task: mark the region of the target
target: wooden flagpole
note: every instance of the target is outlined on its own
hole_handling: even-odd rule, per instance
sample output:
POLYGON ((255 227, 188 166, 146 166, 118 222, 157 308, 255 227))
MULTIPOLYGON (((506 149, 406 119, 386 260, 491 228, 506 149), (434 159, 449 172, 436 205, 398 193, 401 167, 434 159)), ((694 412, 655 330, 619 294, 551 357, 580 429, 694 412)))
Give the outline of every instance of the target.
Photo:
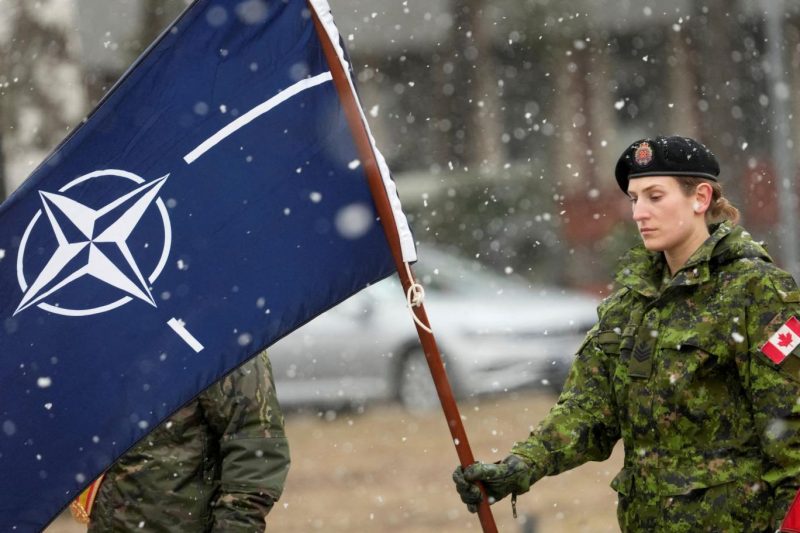
MULTIPOLYGON (((315 26, 349 125, 353 136, 386 237, 389 243, 405 295, 414 283, 412 270, 403 261, 399 235, 396 230, 394 215, 389 201, 380 171, 359 106, 344 68, 316 11, 309 2, 315 26)), ((461 465, 465 467, 475 462, 450 384, 433 334, 423 328, 414 321, 461 465)), ((497 533, 497 528, 484 490, 481 486, 483 497, 478 509, 479 520, 485 533, 497 533)), ((412 311, 421 323, 430 329, 428 318, 422 303, 416 307, 411 307, 412 311)))

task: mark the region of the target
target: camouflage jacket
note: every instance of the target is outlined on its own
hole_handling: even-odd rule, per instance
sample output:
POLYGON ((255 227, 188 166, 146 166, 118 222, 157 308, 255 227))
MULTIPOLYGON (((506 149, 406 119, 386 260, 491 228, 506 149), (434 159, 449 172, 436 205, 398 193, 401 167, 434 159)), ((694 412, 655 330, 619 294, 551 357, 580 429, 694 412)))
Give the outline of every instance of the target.
POLYGON ((117 532, 132 531, 155 532, 264 532, 266 516, 281 494, 289 465, 289 453, 283 418, 276 396, 269 360, 264 352, 233 372, 175 413, 109 469, 99 491, 92 511, 89 532, 117 532))
POLYGON ((526 441, 517 443, 511 451, 533 464, 534 481, 546 475, 555 475, 590 460, 605 460, 620 437, 625 445, 624 467, 611 484, 619 495, 618 516, 623 531, 775 531, 800 485, 800 363, 800 348, 778 366, 760 352, 761 346, 793 315, 800 317, 800 294, 792 277, 774 265, 764 249, 740 227, 724 223, 712 229, 712 234, 675 276, 669 277, 662 254, 650 253, 641 246, 630 250, 616 279, 621 287, 598 307, 599 322, 590 330, 576 357, 559 401, 526 441))

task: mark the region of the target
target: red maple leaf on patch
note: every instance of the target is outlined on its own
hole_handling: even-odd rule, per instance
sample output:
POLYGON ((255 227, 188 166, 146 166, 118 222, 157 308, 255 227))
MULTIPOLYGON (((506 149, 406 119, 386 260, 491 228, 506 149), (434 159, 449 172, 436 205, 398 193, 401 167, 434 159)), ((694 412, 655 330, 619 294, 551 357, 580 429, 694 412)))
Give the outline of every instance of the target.
POLYGON ((779 340, 778 341, 778 345, 781 347, 785 347, 789 346, 792 342, 793 341, 793 337, 791 333, 784 333, 778 335, 779 340))

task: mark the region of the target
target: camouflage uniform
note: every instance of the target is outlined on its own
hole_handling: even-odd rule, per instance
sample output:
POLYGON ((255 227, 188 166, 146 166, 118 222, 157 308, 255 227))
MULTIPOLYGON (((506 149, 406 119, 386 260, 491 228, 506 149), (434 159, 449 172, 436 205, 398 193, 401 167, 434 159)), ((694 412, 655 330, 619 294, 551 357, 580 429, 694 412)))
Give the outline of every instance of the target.
POLYGON ((281 494, 289 465, 289 452, 284 430, 284 421, 276 396, 269 361, 265 351, 211 387, 161 425, 109 469, 99 491, 92 513, 89 533, 134 531, 153 532, 261 532, 265 530, 265 517, 281 494))
POLYGON ((622 532, 748 532, 775 531, 800 485, 800 358, 794 353, 778 366, 760 352, 761 345, 794 314, 800 317, 800 294, 791 276, 773 265, 767 253, 742 228, 725 223, 712 228, 713 234, 672 278, 661 255, 637 246, 623 260, 624 269, 616 276, 621 288, 599 306, 599 323, 591 329, 578 354, 558 402, 526 441, 517 443, 511 451, 533 465, 533 481, 568 470, 590 460, 605 460, 621 437, 625 448, 624 467, 610 485, 619 493, 618 518, 622 532))

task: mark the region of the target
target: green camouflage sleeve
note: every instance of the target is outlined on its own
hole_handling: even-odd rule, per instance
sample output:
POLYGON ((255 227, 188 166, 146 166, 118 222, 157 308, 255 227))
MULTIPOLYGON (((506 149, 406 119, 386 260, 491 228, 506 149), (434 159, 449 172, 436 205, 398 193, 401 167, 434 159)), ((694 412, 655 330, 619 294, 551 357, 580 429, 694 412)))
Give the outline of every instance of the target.
POLYGON ((284 431, 284 419, 277 399, 269 360, 265 351, 230 374, 199 399, 211 425, 221 437, 220 452, 222 458, 220 490, 212 503, 213 531, 236 532, 264 531, 266 515, 281 495, 290 463, 288 444, 284 431))
POLYGON ((755 281, 756 286, 747 293, 753 295, 753 303, 747 310, 749 349, 749 358, 740 369, 749 394, 757 430, 761 440, 762 453, 768 463, 762 478, 774 489, 773 521, 775 526, 779 525, 800 486, 800 357, 798 348, 780 364, 775 364, 761 352, 761 348, 770 337, 793 316, 800 318, 800 295, 794 281, 787 275, 777 276, 773 275, 755 281))
POLYGON ((593 460, 603 460, 609 457, 620 434, 611 378, 614 372, 602 341, 616 341, 617 354, 619 349, 619 335, 612 332, 603 332, 597 324, 589 332, 577 355, 558 401, 545 418, 526 440, 515 444, 511 452, 526 459, 534 470, 533 482, 547 475, 554 475, 593 460))

